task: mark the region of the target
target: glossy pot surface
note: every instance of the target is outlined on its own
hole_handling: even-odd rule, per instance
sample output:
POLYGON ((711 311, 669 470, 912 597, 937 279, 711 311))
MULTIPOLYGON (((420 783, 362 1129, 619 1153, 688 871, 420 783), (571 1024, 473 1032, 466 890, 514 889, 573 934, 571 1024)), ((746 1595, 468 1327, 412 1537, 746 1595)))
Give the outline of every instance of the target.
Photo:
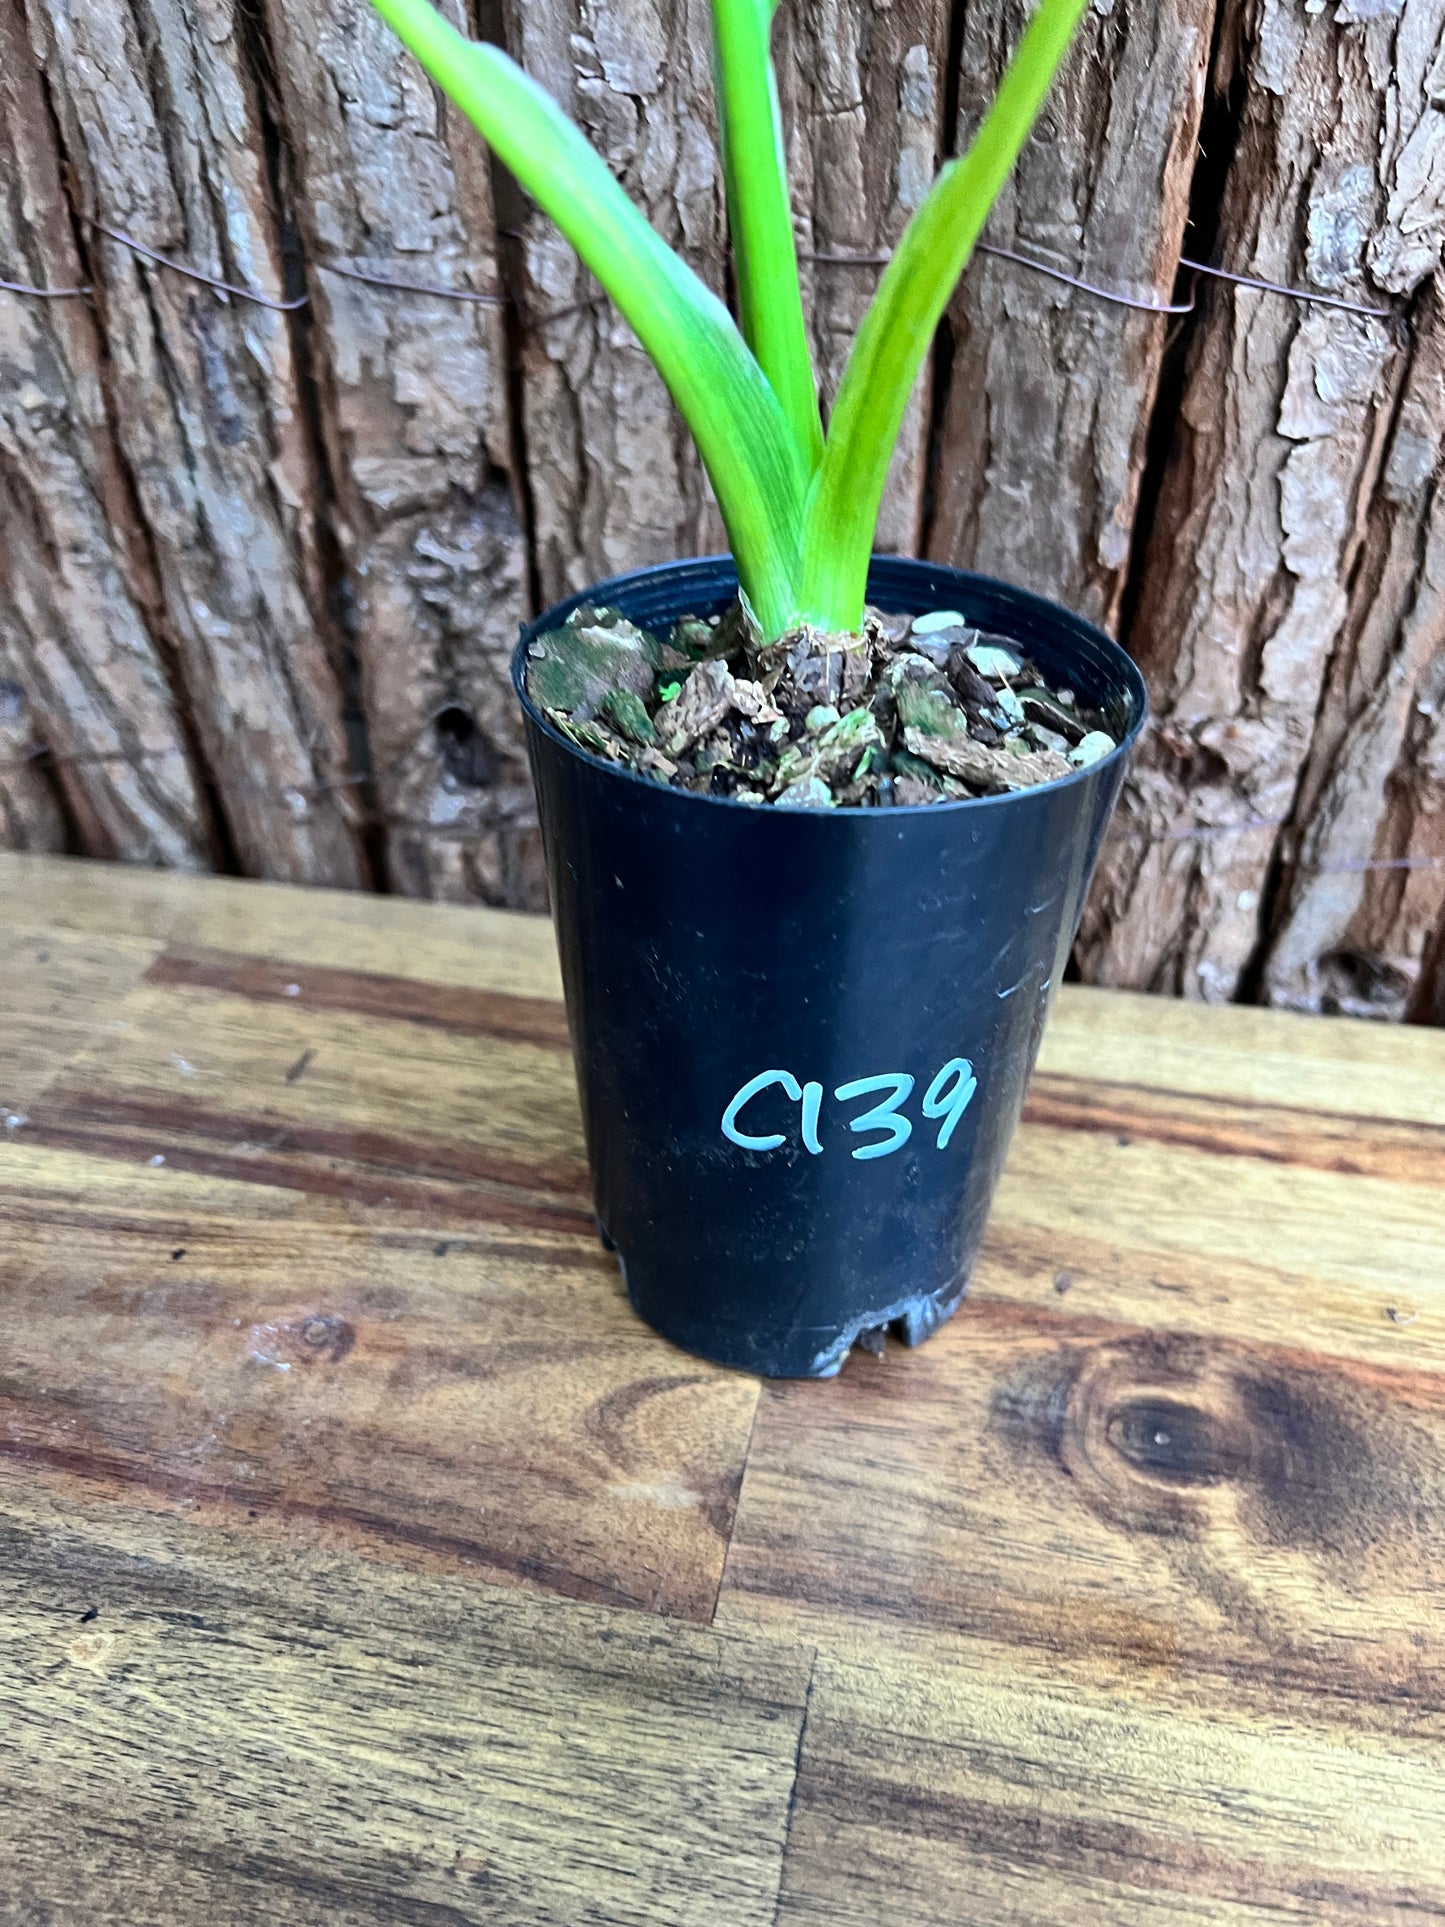
POLYGON ((832 1375, 860 1333, 888 1325, 910 1344, 925 1338, 961 1299, 1102 839, 1147 702, 1138 669, 1110 638, 1052 603, 996 581, 929 563, 880 557, 870 573, 869 600, 891 613, 957 609, 973 624, 1016 641, 1052 681, 1107 717, 1120 745, 1113 755, 1061 782, 1003 796, 911 808, 774 809, 671 789, 583 754, 530 703, 523 684, 528 643, 589 600, 653 627, 723 610, 736 592, 731 562, 705 559, 624 575, 548 611, 525 632, 512 667, 527 726, 599 1221, 619 1257, 635 1309, 660 1332, 700 1356, 774 1376, 832 1375))

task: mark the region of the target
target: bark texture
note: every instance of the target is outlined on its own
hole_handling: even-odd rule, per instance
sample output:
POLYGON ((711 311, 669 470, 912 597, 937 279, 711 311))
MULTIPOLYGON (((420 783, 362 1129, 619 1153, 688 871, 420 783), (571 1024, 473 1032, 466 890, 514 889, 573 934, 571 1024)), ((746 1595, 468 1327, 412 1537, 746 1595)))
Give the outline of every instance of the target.
POLYGON ((314 534, 316 484, 286 315, 218 295, 149 262, 93 224, 102 223, 222 279, 280 297, 284 278, 267 184, 264 132, 242 51, 240 18, 229 0, 45 0, 28 0, 32 36, 89 236, 89 277, 96 287, 114 428, 148 534, 171 650, 238 860, 250 872, 300 881, 358 885, 368 879, 347 780, 349 768, 314 534))
POLYGON ((1264 993, 1272 1003, 1366 1015, 1403 1016, 1421 988, 1421 965, 1432 934, 1445 915, 1445 457, 1445 276, 1435 275, 1413 317, 1411 354, 1379 484, 1370 507, 1350 609, 1332 663, 1281 855, 1283 865, 1264 968, 1264 993))
MULTIPOLYGON (((1166 319, 1099 300, 1006 260, 980 254, 966 273, 949 312, 951 351, 929 552, 940 559, 1018 580, 1113 629, 1126 583, 1140 483, 1165 338, 1166 319)), ((1213 21, 1211 0, 1095 0, 1060 81, 988 226, 987 240, 1145 303, 1169 301, 1185 226, 1213 21)), ((962 1, 958 150, 967 148, 1021 31, 1026 8, 962 1)))
MULTIPOLYGON (((24 686, 9 673, 8 653, 0 648, 0 849, 38 854, 63 854, 67 848, 66 826, 56 790, 40 760, 41 745, 37 743, 24 686)), ((0 625, 5 623, 8 613, 0 599, 0 625)))
POLYGON ((541 904, 535 818, 507 663, 527 608, 525 542, 516 504, 504 330, 487 155, 468 121, 451 111, 365 0, 268 0, 266 17, 286 141, 286 177, 304 243, 314 308, 308 336, 351 604, 370 761, 390 884, 410 894, 541 904), (483 295, 481 303, 359 281, 337 270, 483 295))
MULTIPOLYGON (((48 746, 63 781, 82 849, 89 854, 189 868, 206 867, 210 840, 173 693, 146 614, 154 599, 144 562, 144 544, 105 415, 98 340, 91 307, 85 299, 39 299, 0 291, 0 735, 7 764, 48 746)), ((84 284, 45 100, 36 80, 17 0, 0 0, 0 272, 31 287, 73 288, 84 284)), ((34 772, 11 767, 4 777, 3 832, 8 848, 61 848, 55 794, 34 772)))
MULTIPOLYGON (((1220 284, 1211 292, 1194 338, 1130 643, 1150 677, 1157 719, 1133 775, 1086 925, 1081 955, 1092 977, 1220 1000, 1250 992, 1269 922, 1277 863, 1288 860, 1312 739, 1330 695, 1332 665, 1373 604, 1380 546, 1392 521, 1388 460, 1412 362, 1396 323, 1220 284)), ((1391 296, 1403 307, 1439 260, 1445 213, 1445 117, 1441 114, 1443 0, 1353 5, 1316 13, 1283 0, 1241 0, 1225 22, 1218 86, 1243 90, 1243 110, 1220 212, 1220 255, 1226 268, 1374 305, 1391 296)), ((1311 1001, 1299 923, 1268 980, 1289 1001, 1311 1001)))
MULTIPOLYGON (((638 343, 552 225, 532 209, 521 213, 520 295, 524 336, 525 432, 540 591, 548 601, 627 568, 720 547, 723 532, 699 463, 664 388, 638 343)), ((725 215, 711 83, 708 0, 514 0, 506 20, 511 51, 580 125, 659 231, 719 294, 725 291, 725 215)))

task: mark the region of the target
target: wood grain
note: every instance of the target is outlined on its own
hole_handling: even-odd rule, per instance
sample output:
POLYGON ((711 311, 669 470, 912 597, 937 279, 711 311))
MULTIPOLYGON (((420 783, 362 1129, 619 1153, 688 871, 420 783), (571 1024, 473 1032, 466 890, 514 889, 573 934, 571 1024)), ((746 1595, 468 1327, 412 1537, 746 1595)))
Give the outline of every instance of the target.
POLYGON ((58 864, 0 852, 0 900, 17 921, 82 934, 99 933, 162 939, 187 949, 216 947, 242 957, 285 958, 294 963, 345 969, 438 985, 561 998, 560 978, 551 926, 543 919, 485 909, 422 905, 399 899, 317 890, 307 892, 303 917, 289 893, 246 880, 211 878, 198 894, 184 877, 153 871, 103 868, 84 862, 58 864))
POLYGON ((328 1197, 199 1176, 139 1159, 124 1171, 87 1156, 36 1150, 29 1135, 14 1150, 31 1195, 7 1214, 2 1461, 44 1485, 242 1531, 261 1549, 361 1546, 388 1562, 704 1621, 712 1612, 755 1401, 754 1385, 666 1351, 638 1327, 594 1239, 442 1212, 358 1214, 328 1197))
POLYGON ((852 1358, 837 1382, 763 1386, 680 1355, 637 1323, 594 1232, 549 929, 506 913, 0 855, 10 1010, 0 1047, 0 1097, 23 1087, 26 1119, 0 1136, 0 1650, 0 1921, 193 1922, 518 1923, 932 1923, 1403 1927, 1444 1913, 1445 1620, 1439 1609, 1445 1494, 1445 1037, 1240 1008, 1213 1009, 1067 986, 1058 1001, 967 1305, 925 1348, 852 1358))
POLYGON ((31 1922, 79 1909, 86 1920, 408 1921, 430 1927, 491 1920, 538 1926, 581 1919, 671 1927, 705 1894, 708 1920, 753 1927, 773 1910, 809 1662, 785 1650, 571 1604, 455 1587, 344 1557, 255 1558, 234 1535, 155 1521, 138 1541, 114 1511, 69 1508, 58 1518, 28 1503, 4 1528, 5 1666, 0 1701, 7 1737, 0 1777, 9 1814, 0 1859, 9 1876, 0 1919, 31 1922))
POLYGON ((101 935, 73 935, 42 925, 32 927, 8 919, 0 927, 0 980, 4 983, 5 1019, 0 1035, 0 1111, 11 1117, 22 1112, 56 1077, 70 1058, 110 1020, 116 1002, 140 978, 160 946, 144 939, 101 935))
POLYGON ((150 1150, 224 1174, 257 1168, 276 1180, 378 1202, 447 1195, 454 1208, 592 1230, 571 1060, 560 1023, 539 1036, 534 1001, 404 987, 394 1016, 384 1015, 388 986, 375 979, 365 1000, 347 973, 317 972, 284 959, 268 969, 243 960, 224 967, 213 957, 195 974, 193 953, 182 953, 121 1003, 105 1036, 55 1083, 30 1129, 79 1144, 115 1142, 122 1155, 135 1155, 141 1130, 150 1150))
POLYGON ((573 1594, 707 1618, 715 1595, 756 1394, 751 1382, 667 1353, 636 1324, 596 1239, 564 1023, 556 1001, 171 948, 112 1009, 98 1039, 36 1097, 10 1139, 30 1156, 49 1146, 47 1202, 13 1225, 2 1274, 43 1295, 46 1319, 23 1318, 11 1333, 5 1454, 120 1487, 143 1482, 166 1503, 263 1506, 281 1522, 386 1537, 447 1562, 506 1573, 573 1594), (155 1313, 136 1349, 91 1348, 82 1400, 96 1422, 76 1429, 44 1395, 79 1319, 122 1311, 136 1290, 155 1313), (132 1174, 127 1188, 98 1178, 95 1160, 114 1160, 132 1174), (256 1193, 281 1201, 270 1226, 252 1225, 256 1193), (140 1372, 154 1372, 172 1395, 145 1399, 140 1372), (486 1467, 486 1499, 473 1496, 478 1468, 486 1467))
POLYGON ((883 1918, 934 1927, 967 1919, 971 1927, 1047 1927, 1106 1918, 1125 1927, 1260 1927, 1286 1919, 1367 1927, 1410 1927, 1445 1908, 1437 1825, 1445 1794, 1437 1729, 1365 1735, 1272 1696, 1254 1704, 1240 1691, 1206 1704, 1142 1655, 1138 1665, 1065 1683, 987 1647, 959 1645, 919 1666, 879 1643, 871 1651, 819 1656, 802 1756, 779 1921, 866 1927, 883 1918))
POLYGON ((1226 1018, 1082 990, 1061 998, 996 1203, 969 1303, 929 1347, 858 1364, 819 1400, 794 1387, 765 1387, 720 1607, 720 1623, 828 1638, 910 1634, 1005 1641, 1057 1657, 1154 1655, 1171 1669, 1380 1697, 1397 1688, 1434 1707, 1445 1692, 1445 1623, 1419 1609, 1433 1555, 1420 1527, 1445 1500, 1445 1294, 1439 1286, 1445 1055, 1437 1040, 1345 1027, 1342 1040, 1359 1058, 1331 1056, 1340 1027, 1235 1010, 1226 1018), (1400 1101, 1390 1120, 1343 1110, 1356 1088, 1365 1106, 1400 1101))
POLYGON ((1156 1330, 1112 1324, 1081 1305, 1071 1316, 1072 1291, 1061 1310, 1030 1310, 980 1294, 937 1345, 853 1372, 821 1410, 792 1387, 765 1388, 719 1610, 719 1624, 825 1640, 955 1634, 1035 1650, 1066 1663, 1100 1655, 1213 1681, 1226 1694, 1243 1680, 1376 1701, 1401 1692, 1416 1706, 1445 1707, 1445 1625, 1424 1605, 1436 1556, 1426 1522, 1445 1504, 1445 1381, 1435 1368, 1346 1365, 1288 1347, 1178 1330, 1161 1314, 1156 1330))
POLYGON ((1279 1023, 1271 1013, 1237 1005, 1218 1011, 1102 990, 1065 988, 1052 1013, 1038 1061, 1042 1072, 1091 1078, 1107 1086, 1117 1082, 1212 1098, 1326 1113, 1345 1111, 1372 1120, 1438 1124, 1443 1117, 1441 1041, 1368 1024, 1279 1023))

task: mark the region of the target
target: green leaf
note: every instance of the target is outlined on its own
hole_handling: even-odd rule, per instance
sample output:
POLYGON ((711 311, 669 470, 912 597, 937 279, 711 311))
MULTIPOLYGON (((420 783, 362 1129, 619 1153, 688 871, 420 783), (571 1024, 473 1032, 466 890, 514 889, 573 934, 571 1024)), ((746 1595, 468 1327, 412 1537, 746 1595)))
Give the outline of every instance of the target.
POLYGON ((1041 0, 968 154, 946 166, 915 213, 880 283, 849 357, 831 417, 823 461, 814 477, 805 515, 801 605, 806 618, 825 631, 852 632, 861 624, 869 557, 887 472, 911 392, 955 283, 1032 126, 1088 0, 1041 0))
POLYGON ((743 332, 782 406, 806 472, 811 475, 822 457, 823 439, 815 379, 806 336, 775 77, 770 56, 771 0, 713 0, 716 91, 738 306, 743 332))
POLYGON ((448 96, 471 118, 503 162, 567 237, 629 322, 673 396, 694 437, 716 493, 744 589, 770 635, 785 632, 794 618, 802 510, 807 476, 784 410, 723 305, 657 235, 575 126, 500 48, 467 40, 425 0, 372 0, 374 4, 448 96))

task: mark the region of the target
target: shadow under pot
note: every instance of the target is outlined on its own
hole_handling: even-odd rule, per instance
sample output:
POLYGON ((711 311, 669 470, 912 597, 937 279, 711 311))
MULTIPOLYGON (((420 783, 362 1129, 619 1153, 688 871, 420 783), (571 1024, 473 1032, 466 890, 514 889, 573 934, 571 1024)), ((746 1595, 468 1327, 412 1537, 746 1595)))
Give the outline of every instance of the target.
POLYGON ((616 577, 549 610, 526 630, 512 666, 524 710, 599 1223, 639 1315, 668 1339, 706 1359, 776 1377, 830 1377, 859 1337, 889 1327, 909 1345, 925 1339, 960 1303, 1130 749, 1146 717, 1145 685, 1129 657, 1102 632, 1050 602, 998 581, 929 563, 880 557, 870 571, 868 600, 884 612, 916 615, 946 609, 1017 645, 1050 681, 1105 718, 1118 749, 1064 780, 1006 794, 906 808, 778 809, 670 788, 584 753, 539 712, 524 689, 528 645, 589 602, 664 634, 681 617, 720 615, 737 593, 731 561, 709 558, 616 577))

